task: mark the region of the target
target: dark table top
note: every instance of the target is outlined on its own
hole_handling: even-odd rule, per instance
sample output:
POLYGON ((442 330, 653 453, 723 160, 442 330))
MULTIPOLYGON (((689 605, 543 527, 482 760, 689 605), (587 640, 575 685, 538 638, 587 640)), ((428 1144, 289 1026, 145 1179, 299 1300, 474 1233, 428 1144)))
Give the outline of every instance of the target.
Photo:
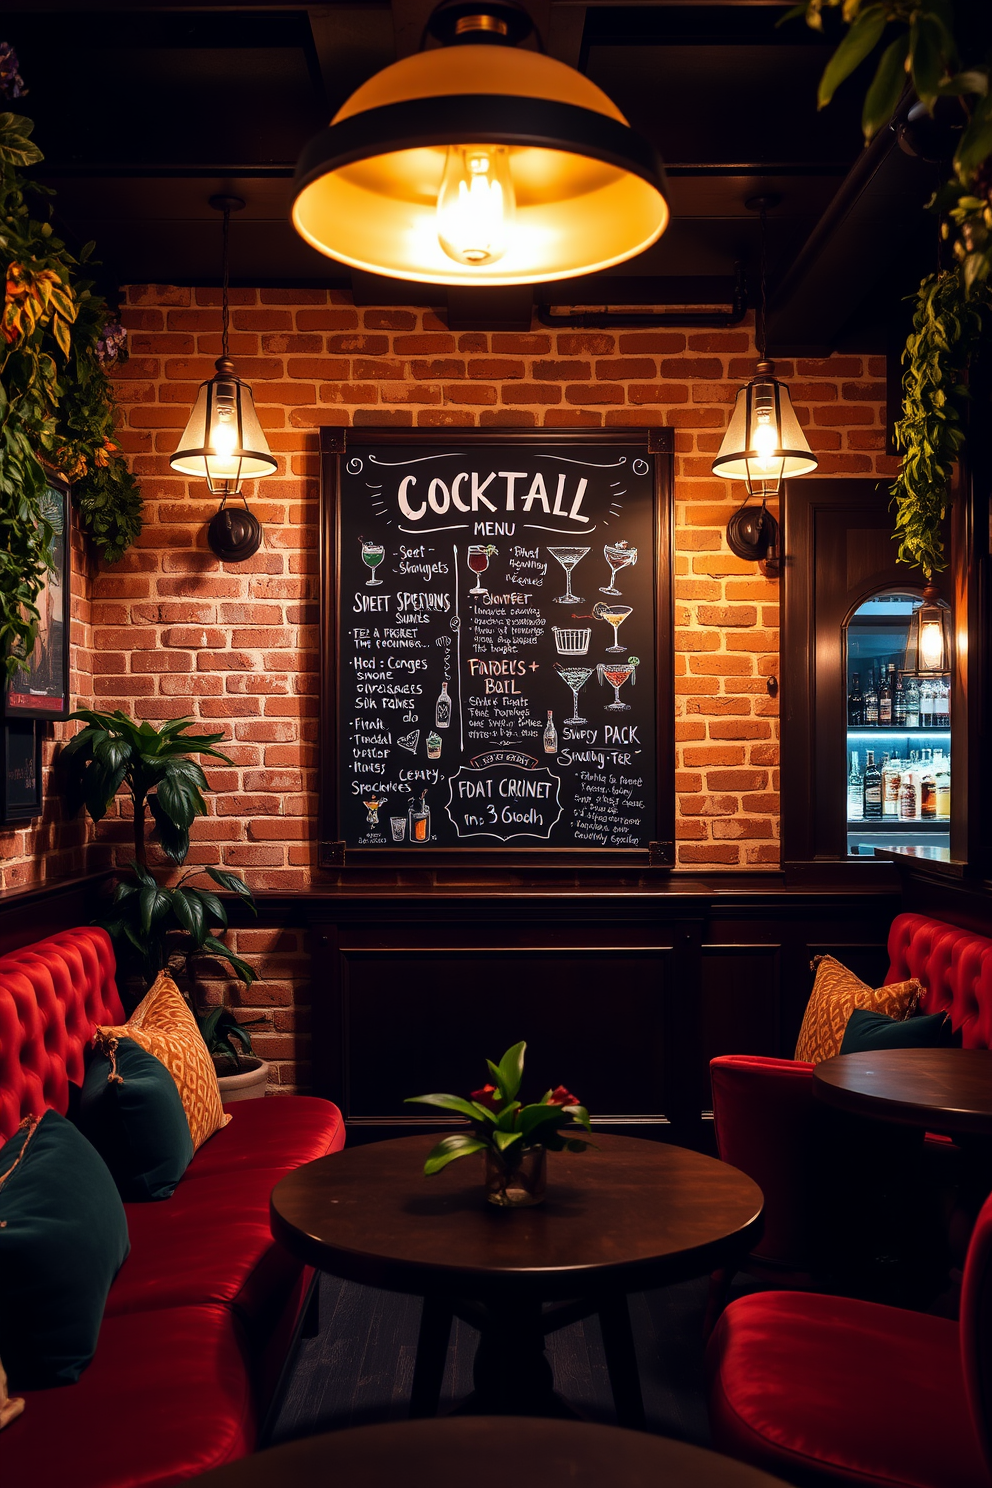
POLYGON ((368 1426, 313 1437, 273 1448, 197 1478, 204 1488, 324 1488, 337 1484, 355 1488, 437 1488, 438 1484, 470 1484, 475 1488, 544 1488, 560 1482, 571 1488, 771 1488, 786 1488, 782 1482, 758 1469, 703 1449, 661 1437, 607 1426, 539 1418, 463 1417, 368 1426))
POLYGON ((827 1103, 851 1113, 947 1133, 992 1135, 992 1051, 977 1049, 900 1049, 838 1056, 817 1065, 813 1072, 813 1092, 827 1103))
POLYGON ((292 1252, 311 1265, 360 1283, 417 1294, 456 1294, 483 1299, 511 1291, 552 1300, 586 1295, 603 1286, 637 1290, 707 1273, 752 1248, 760 1234, 762 1193, 753 1181, 731 1166, 688 1150, 653 1141, 596 1134, 594 1148, 580 1154, 549 1153, 547 1201, 530 1209, 501 1210, 485 1203, 481 1154, 455 1161, 433 1178, 423 1176, 423 1162, 436 1137, 415 1136, 355 1147, 305 1165, 283 1178, 271 1194, 272 1233, 292 1252))

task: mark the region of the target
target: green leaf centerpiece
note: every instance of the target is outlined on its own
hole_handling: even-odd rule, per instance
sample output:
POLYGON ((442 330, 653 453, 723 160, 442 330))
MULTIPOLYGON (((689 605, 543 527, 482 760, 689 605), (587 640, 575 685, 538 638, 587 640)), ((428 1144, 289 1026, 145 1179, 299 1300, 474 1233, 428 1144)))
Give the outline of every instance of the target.
POLYGON ((587 1109, 563 1085, 547 1091, 538 1103, 524 1105, 517 1097, 522 1081, 526 1043, 522 1041, 509 1048, 498 1063, 486 1061, 492 1080, 468 1097, 437 1093, 407 1098, 407 1103, 419 1103, 455 1112, 467 1118, 472 1128, 469 1132, 460 1131, 444 1137, 430 1152, 423 1168, 427 1177, 438 1173, 453 1160, 479 1152, 486 1153, 489 1200, 495 1204, 510 1207, 538 1202, 543 1195, 544 1154, 547 1150, 581 1152, 592 1144, 572 1133, 578 1130, 592 1132, 587 1109), (532 1167, 540 1169, 540 1192, 537 1197, 525 1170, 532 1167))

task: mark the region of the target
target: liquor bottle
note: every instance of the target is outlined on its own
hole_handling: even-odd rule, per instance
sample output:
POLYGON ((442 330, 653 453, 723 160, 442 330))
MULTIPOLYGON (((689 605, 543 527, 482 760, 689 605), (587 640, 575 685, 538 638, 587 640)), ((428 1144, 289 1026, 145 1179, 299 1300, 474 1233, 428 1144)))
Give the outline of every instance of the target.
POLYGON ((904 771, 900 788, 899 805, 899 817, 903 820, 919 820, 919 794, 915 772, 911 766, 904 771))
POLYGON ((882 817, 897 818, 899 814, 899 794, 901 782, 901 763, 898 757, 894 756, 886 761, 883 765, 882 774, 882 817))
POLYGON ((929 681, 923 681, 919 687, 920 697, 919 721, 920 727, 927 728, 933 727, 933 684, 929 681))
POLYGON ((553 710, 549 709, 547 715, 547 723, 544 731, 543 740, 543 746, 546 753, 553 754, 557 753, 558 745, 558 737, 556 729, 553 722, 553 710))
POLYGON ((906 716, 905 723, 907 728, 915 728, 919 726, 920 720, 920 697, 918 684, 915 678, 911 677, 906 689, 906 716))
POLYGON ((436 703, 435 723, 437 728, 446 728, 450 726, 452 710, 452 701, 448 692, 448 682, 444 681, 436 703))
POLYGON ((854 673, 848 697, 848 724, 852 727, 862 727, 864 723, 864 697, 861 689, 860 674, 854 673))
POLYGON ((892 709, 893 723, 897 726, 906 726, 906 697, 901 676, 897 676, 893 692, 893 702, 892 709))
POLYGON ((864 803, 863 816, 865 820, 881 819, 882 815, 881 771, 874 762, 874 752, 869 749, 866 753, 866 766, 864 774, 864 791, 863 795, 864 803))
POLYGON ((864 723, 866 727, 878 726, 879 720, 879 701, 873 671, 869 675, 869 677, 864 697, 864 723))
POLYGON ((409 833, 409 840, 415 843, 424 844, 430 841, 430 810, 426 802, 426 792, 424 792, 419 801, 411 800, 408 811, 409 833))
MULTIPOLYGON (((920 792, 920 815, 922 820, 934 820, 937 815, 937 798, 936 775, 932 759, 926 757, 921 771, 920 792)), ((931 751, 926 751, 928 757, 931 751)))
POLYGON ((936 777, 936 816, 940 819, 949 819, 950 811, 950 776, 949 761, 945 761, 942 750, 937 750, 935 763, 936 777))
POLYGON ((880 726, 890 726, 892 722, 892 675, 894 668, 890 665, 888 673, 883 673, 879 693, 879 700, 878 705, 880 726))
POLYGON ((859 821, 863 819, 864 810, 863 791, 863 778, 860 772, 858 751, 851 751, 851 768, 848 783, 848 800, 847 815, 849 821, 859 821))
POLYGON ((934 722, 936 727, 945 728, 950 727, 949 696, 950 690, 949 679, 941 679, 937 684, 934 722))

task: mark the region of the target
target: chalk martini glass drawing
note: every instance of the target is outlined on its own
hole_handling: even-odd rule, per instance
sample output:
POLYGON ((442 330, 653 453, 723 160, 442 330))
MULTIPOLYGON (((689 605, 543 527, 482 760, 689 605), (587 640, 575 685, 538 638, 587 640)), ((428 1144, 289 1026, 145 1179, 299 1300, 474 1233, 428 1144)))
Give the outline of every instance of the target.
POLYGON ((371 825, 379 826, 378 813, 379 809, 385 803, 385 799, 374 795, 367 799, 363 799, 363 804, 367 809, 368 813, 367 820, 371 825))
POLYGON ((627 648, 619 643, 617 631, 624 620, 633 612, 630 606, 603 603, 599 602, 594 607, 592 613, 595 618, 603 620, 611 624, 614 630, 614 638, 615 644, 606 648, 608 653, 623 653, 627 648))
POLYGON ((492 545, 470 545, 467 550, 467 560, 469 568, 476 576, 476 586, 466 592, 473 594, 485 594, 489 591, 481 584, 481 575, 488 569, 490 557, 496 553, 496 548, 492 545))
POLYGON ((593 667, 586 665, 563 665, 556 662, 553 667, 573 694, 573 716, 563 721, 568 724, 582 724, 588 721, 578 715, 578 694, 593 672, 593 667))
POLYGON ((639 663, 639 658, 630 656, 627 660, 598 664, 596 669, 600 685, 606 680, 614 689, 614 701, 606 705, 606 711, 630 711, 630 706, 620 700, 619 689, 629 678, 634 679, 636 668, 639 663))
POLYGON ((572 594, 571 579, 572 572, 582 558, 590 552, 590 547, 568 546, 548 547, 548 552, 559 562, 566 574, 566 594, 557 598, 557 603, 579 603, 582 597, 572 594))
POLYGON ((638 551, 636 547, 628 544, 625 539, 616 543, 604 545, 604 555, 611 568, 610 587, 600 587, 600 592, 608 595, 617 596, 622 592, 616 587, 616 574, 628 566, 634 566, 637 561, 638 551))
POLYGON ((362 560, 372 571, 371 576, 366 586, 381 586, 382 582, 375 575, 376 568, 383 560, 385 553, 383 544, 375 542, 362 540, 362 560))

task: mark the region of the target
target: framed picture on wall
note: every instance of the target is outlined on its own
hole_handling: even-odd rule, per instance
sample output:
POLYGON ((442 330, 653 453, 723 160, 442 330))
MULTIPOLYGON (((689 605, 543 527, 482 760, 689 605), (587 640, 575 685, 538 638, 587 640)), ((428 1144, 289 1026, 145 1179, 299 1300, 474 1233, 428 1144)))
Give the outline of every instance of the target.
POLYGON ((36 818, 42 813, 41 728, 31 719, 11 719, 0 724, 0 818, 4 825, 12 825, 36 818))
POLYGON ((674 863, 674 723, 672 575, 672 430, 655 428, 605 430, 375 429, 322 429, 322 539, 321 864, 504 861, 663 866, 674 863))
POLYGON ((34 647, 22 666, 4 687, 4 714, 7 719, 31 719, 66 720, 70 711, 69 679, 71 586, 71 502, 69 486, 51 477, 44 498, 44 514, 54 529, 53 554, 54 563, 37 598, 40 622, 34 647))

